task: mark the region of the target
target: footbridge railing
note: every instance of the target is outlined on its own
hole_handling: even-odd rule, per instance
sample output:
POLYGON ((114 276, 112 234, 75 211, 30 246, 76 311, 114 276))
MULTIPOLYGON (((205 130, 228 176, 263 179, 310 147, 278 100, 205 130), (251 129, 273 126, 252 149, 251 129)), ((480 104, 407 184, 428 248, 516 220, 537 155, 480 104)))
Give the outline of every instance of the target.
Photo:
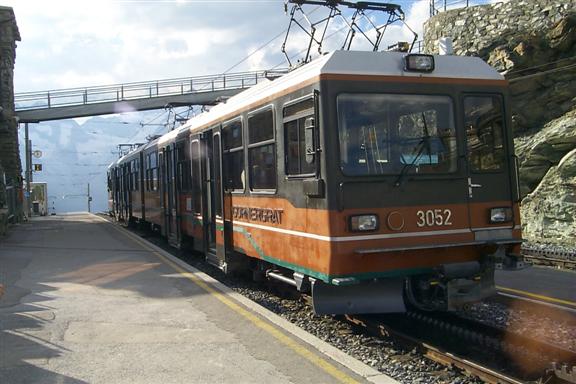
POLYGON ((15 94, 15 104, 16 114, 27 119, 30 111, 35 111, 73 107, 78 111, 78 107, 132 101, 136 110, 161 108, 172 99, 176 104, 180 103, 185 104, 189 98, 181 96, 200 94, 206 94, 206 97, 190 99, 201 104, 208 103, 212 95, 216 98, 220 96, 232 95, 239 91, 250 87, 265 79, 277 77, 288 71, 286 70, 275 70, 273 71, 260 71, 224 74, 171 79, 100 86, 43 91, 39 92, 24 92, 15 94))

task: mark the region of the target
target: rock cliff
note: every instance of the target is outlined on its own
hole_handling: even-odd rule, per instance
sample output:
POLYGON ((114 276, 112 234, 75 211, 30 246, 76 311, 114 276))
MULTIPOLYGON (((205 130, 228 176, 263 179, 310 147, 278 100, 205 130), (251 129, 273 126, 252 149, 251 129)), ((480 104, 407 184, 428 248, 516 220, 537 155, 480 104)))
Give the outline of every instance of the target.
POLYGON ((479 56, 503 73, 510 82, 512 101, 513 129, 515 136, 516 153, 520 161, 520 182, 523 199, 521 209, 524 235, 528 240, 550 242, 576 246, 576 14, 573 1, 555 0, 511 0, 504 2, 459 9, 442 13, 430 19, 425 26, 425 44, 427 52, 437 52, 435 42, 441 37, 451 37, 454 41, 455 54, 479 56))

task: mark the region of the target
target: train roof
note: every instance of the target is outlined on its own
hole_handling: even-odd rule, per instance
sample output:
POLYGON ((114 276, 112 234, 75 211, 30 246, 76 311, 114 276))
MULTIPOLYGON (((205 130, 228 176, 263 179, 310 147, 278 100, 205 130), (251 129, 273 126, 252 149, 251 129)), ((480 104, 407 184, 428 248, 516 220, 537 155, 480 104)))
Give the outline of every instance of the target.
MULTIPOLYGON (((211 108, 208 112, 203 113, 190 119, 182 126, 150 142, 133 152, 137 152, 171 142, 186 131, 198 131, 240 110, 263 103, 267 99, 302 84, 317 80, 323 75, 382 76, 398 77, 429 78, 462 79, 496 81, 505 81, 504 77, 481 59, 477 57, 434 55, 435 67, 434 71, 428 73, 420 72, 409 72, 404 69, 404 57, 408 54, 397 52, 337 51, 333 51, 274 80, 264 80, 252 87, 211 108)), ((118 163, 122 162, 128 156, 124 156, 118 163)))
POLYGON ((351 75, 432 78, 437 78, 504 81, 504 77, 480 58, 464 56, 448 56, 434 55, 435 69, 429 73, 404 71, 404 57, 408 54, 397 52, 336 51, 334 51, 319 58, 273 81, 264 81, 230 98, 226 102, 213 107, 210 111, 197 116, 191 119, 176 132, 167 134, 161 138, 159 144, 170 140, 183 130, 197 131, 225 117, 232 112, 246 108, 291 88, 318 78, 322 75, 351 75))

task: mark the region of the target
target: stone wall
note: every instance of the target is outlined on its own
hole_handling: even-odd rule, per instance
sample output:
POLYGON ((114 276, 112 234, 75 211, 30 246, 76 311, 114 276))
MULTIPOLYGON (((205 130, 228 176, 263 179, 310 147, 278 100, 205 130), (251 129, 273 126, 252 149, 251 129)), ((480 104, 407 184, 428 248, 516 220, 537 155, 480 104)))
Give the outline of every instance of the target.
MULTIPOLYGON (((22 170, 19 153, 18 136, 18 126, 14 112, 14 95, 13 74, 15 59, 16 41, 20 41, 20 36, 12 8, 0 6, 0 164, 5 174, 6 184, 18 188, 22 187, 21 175, 22 170)), ((0 177, 0 186, 0 216, 5 215, 8 210, 5 191, 4 178, 0 177)), ((19 217, 23 209, 20 203, 18 207, 10 207, 10 212, 16 212, 19 217)), ((2 225, 3 218, 0 217, 0 228, 2 225)))
POLYGON ((458 9, 440 13, 429 20, 425 25, 425 48, 427 53, 437 53, 437 40, 441 37, 453 38, 454 54, 479 56, 502 73, 510 82, 511 108, 516 151, 520 164, 520 185, 523 198, 521 209, 524 235, 527 240, 560 243, 574 246, 576 232, 576 10, 574 0, 510 0, 505 2, 458 9))
POLYGON ((527 31, 536 31, 548 29, 575 9, 573 1, 568 0, 510 0, 503 2, 457 9, 440 13, 427 21, 424 26, 424 43, 425 51, 431 53, 438 53, 437 40, 442 37, 453 37, 455 55, 470 55, 483 56, 503 40, 516 38, 518 34, 527 31))
POLYGON ((453 38, 454 54, 461 55, 479 56, 505 75, 511 82, 511 92, 514 99, 512 112, 514 125, 513 129, 518 134, 538 128, 572 110, 576 105, 574 97, 576 93, 576 39, 576 8, 573 1, 557 0, 511 0, 504 2, 458 9, 441 13, 431 18, 425 25, 425 52, 438 53, 437 41, 441 37, 449 37, 453 38))

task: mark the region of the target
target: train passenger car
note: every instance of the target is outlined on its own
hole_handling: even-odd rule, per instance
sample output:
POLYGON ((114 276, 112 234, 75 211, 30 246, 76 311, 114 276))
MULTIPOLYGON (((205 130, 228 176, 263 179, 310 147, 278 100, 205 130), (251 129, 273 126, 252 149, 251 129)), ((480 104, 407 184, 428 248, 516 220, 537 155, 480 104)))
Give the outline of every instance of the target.
MULTIPOLYGON (((144 183, 160 179, 159 187, 144 200, 146 220, 157 224, 173 244, 187 243, 206 254, 206 259, 226 271, 251 267, 255 274, 286 281, 301 290, 311 289, 315 311, 319 313, 395 312, 404 310, 406 304, 429 310, 450 310, 493 294, 495 263, 512 263, 518 258, 521 239, 516 166, 512 140, 507 81, 479 58, 378 52, 334 51, 273 81, 259 84, 187 122, 184 126, 141 149, 144 157, 158 152, 156 161, 142 161, 144 183), (148 215, 149 209, 158 209, 162 217, 157 221, 148 215)), ((115 167, 123 167, 124 158, 115 167)))

